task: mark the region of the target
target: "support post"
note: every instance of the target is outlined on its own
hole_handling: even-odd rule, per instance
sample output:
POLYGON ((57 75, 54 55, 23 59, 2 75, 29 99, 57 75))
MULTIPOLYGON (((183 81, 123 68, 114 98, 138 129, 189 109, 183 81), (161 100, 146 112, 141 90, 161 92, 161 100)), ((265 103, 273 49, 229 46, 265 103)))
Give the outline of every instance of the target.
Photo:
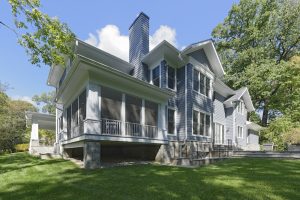
POLYGON ((84 168, 89 169, 93 169, 100 168, 101 164, 100 166, 101 150, 101 146, 99 142, 85 142, 83 149, 84 157, 83 159, 84 163, 84 168))
POLYGON ((142 137, 145 137, 145 101, 146 100, 142 99, 142 103, 141 114, 141 118, 142 132, 142 137))
POLYGON ((99 130, 100 124, 100 118, 101 120, 100 113, 100 109, 101 109, 100 105, 99 100, 101 101, 101 99, 99 99, 100 93, 100 86, 97 85, 92 83, 89 83, 87 86, 87 93, 86 112, 86 119, 89 120, 87 124, 86 122, 84 125, 84 133, 95 134, 99 134, 100 132, 100 128, 99 130))
POLYGON ((32 123, 32 127, 30 141, 29 151, 31 154, 35 152, 33 152, 33 147, 38 147, 39 145, 39 137, 38 132, 39 126, 38 128, 38 123, 37 121, 33 121, 32 123))

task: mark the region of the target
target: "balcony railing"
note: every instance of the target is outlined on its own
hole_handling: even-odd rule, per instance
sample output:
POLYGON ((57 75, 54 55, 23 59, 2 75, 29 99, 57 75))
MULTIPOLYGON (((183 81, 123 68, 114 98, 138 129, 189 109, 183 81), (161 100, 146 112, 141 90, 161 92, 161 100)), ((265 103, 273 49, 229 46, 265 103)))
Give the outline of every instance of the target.
MULTIPOLYGON (((158 127, 149 125, 142 125, 138 123, 124 122, 123 121, 103 118, 100 120, 86 120, 82 122, 81 122, 76 126, 71 128, 71 133, 67 134, 68 135, 67 139, 71 139, 82 135, 86 132, 90 134, 103 135, 109 136, 128 137, 145 138, 154 139, 158 139, 159 137, 159 131, 158 127)), ((60 135, 60 139, 64 138, 60 135)))

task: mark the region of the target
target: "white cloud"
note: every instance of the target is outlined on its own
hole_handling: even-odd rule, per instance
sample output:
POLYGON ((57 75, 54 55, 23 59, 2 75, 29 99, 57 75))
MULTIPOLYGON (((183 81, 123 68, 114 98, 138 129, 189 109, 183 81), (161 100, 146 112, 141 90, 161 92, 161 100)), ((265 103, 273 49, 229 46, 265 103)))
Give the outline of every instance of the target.
MULTIPOLYGON (((96 35, 89 33, 89 37, 84 41, 96 47, 112 54, 124 60, 129 61, 129 35, 121 35, 119 28, 115 25, 106 25, 106 26, 98 30, 96 35)), ((164 40, 166 40, 175 46, 177 46, 176 37, 176 33, 175 29, 165 25, 161 25, 154 33, 153 35, 149 37, 149 47, 151 51, 154 47, 158 44, 164 40)))
POLYGON ((177 46, 176 37, 176 33, 175 29, 174 29, 170 27, 165 25, 161 25, 159 29, 156 30, 152 36, 150 36, 149 41, 150 42, 149 47, 151 51, 156 45, 157 45, 164 40, 168 41, 170 43, 176 47, 177 46))

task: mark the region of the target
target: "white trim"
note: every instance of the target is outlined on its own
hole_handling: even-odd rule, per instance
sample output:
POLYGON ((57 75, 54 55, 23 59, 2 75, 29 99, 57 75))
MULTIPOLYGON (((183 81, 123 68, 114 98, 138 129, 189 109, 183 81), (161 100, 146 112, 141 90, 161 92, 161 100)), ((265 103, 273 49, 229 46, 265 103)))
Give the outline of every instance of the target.
POLYGON ((226 142, 225 135, 226 135, 225 132, 225 125, 221 123, 215 122, 214 123, 214 134, 213 138, 216 145, 217 144, 225 144, 226 143, 225 140, 226 142), (223 143, 217 143, 215 142, 216 140, 216 132, 217 134, 216 129, 216 125, 221 125, 223 129, 223 143))
POLYGON ((190 64, 192 64, 194 68, 195 68, 200 72, 207 76, 211 79, 214 79, 214 74, 213 72, 208 69, 210 68, 205 69, 202 64, 203 63, 200 63, 193 58, 191 56, 189 59, 190 64))
POLYGON ((212 114, 208 112, 204 111, 201 110, 196 108, 196 110, 193 106, 192 112, 192 136, 201 137, 211 138, 212 134, 211 135, 212 131, 212 114), (193 124, 194 122, 193 117, 194 117, 193 113, 194 111, 198 112, 198 123, 200 127, 201 120, 200 117, 201 113, 204 114, 204 130, 203 135, 194 134, 194 130, 193 129, 194 129, 193 124), (208 135, 205 135, 206 131, 207 133, 206 126, 206 116, 209 116, 210 118, 210 123, 208 133, 208 135))
POLYGON ((187 138, 187 65, 185 65, 185 141, 187 138))

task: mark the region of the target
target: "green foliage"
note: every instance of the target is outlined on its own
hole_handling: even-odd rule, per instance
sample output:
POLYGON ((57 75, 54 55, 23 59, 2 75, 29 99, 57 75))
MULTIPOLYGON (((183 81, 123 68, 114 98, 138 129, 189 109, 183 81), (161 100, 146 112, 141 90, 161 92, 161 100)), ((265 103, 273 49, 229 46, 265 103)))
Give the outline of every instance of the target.
POLYGON ((30 57, 30 62, 39 66, 43 63, 47 65, 61 65, 65 64, 66 57, 73 58, 73 45, 75 36, 69 28, 65 23, 61 23, 58 18, 52 18, 40 11, 40 0, 9 0, 9 4, 11 5, 12 11, 15 21, 16 28, 22 33, 18 34, 19 40, 19 44, 25 48, 27 53, 30 57))
POLYGON ((284 134, 283 137, 284 142, 288 144, 300 144, 300 127, 295 127, 297 128, 293 128, 284 134))
POLYGON ((39 129, 39 133, 40 143, 44 143, 42 144, 49 146, 54 144, 55 140, 55 131, 51 130, 41 129, 39 129))
POLYGON ((25 152, 29 150, 29 144, 27 143, 23 143, 25 144, 19 144, 15 145, 16 152, 25 152))
POLYGON ((36 108, 31 104, 27 102, 18 100, 10 100, 5 93, 0 93, 0 100, 2 96, 5 103, 0 105, 0 110, 3 110, 0 113, 0 151, 7 151, 11 152, 15 151, 15 144, 24 142, 28 142, 25 132, 26 130, 25 111, 36 111, 36 108))
POLYGON ((284 116, 284 117, 277 118, 271 121, 270 125, 265 129, 261 131, 260 142, 263 143, 268 142, 272 142, 276 145, 278 150, 286 150, 288 142, 289 144, 292 138, 298 138, 299 130, 299 125, 293 122, 291 118, 292 117, 288 117, 284 116))
POLYGON ((39 95, 34 95, 32 99, 34 101, 38 104, 37 105, 43 104, 42 111, 42 112, 51 114, 55 114, 55 112, 56 106, 54 101, 55 95, 55 91, 53 91, 46 93, 42 93, 42 94, 38 96, 39 95))
POLYGON ((260 117, 256 112, 252 112, 248 115, 251 115, 249 117, 250 121, 256 123, 256 124, 260 124, 261 120, 260 121, 260 117))
POLYGON ((299 55, 300 47, 300 1, 286 0, 242 0, 237 4, 233 5, 223 23, 219 24, 213 31, 212 34, 227 74, 225 78, 226 82, 232 87, 237 88, 244 86, 248 87, 253 101, 256 107, 264 110, 262 124, 266 125, 270 112, 294 115, 296 121, 299 119, 299 113, 300 105, 299 79, 300 81, 299 63, 293 61, 293 57, 299 55))

